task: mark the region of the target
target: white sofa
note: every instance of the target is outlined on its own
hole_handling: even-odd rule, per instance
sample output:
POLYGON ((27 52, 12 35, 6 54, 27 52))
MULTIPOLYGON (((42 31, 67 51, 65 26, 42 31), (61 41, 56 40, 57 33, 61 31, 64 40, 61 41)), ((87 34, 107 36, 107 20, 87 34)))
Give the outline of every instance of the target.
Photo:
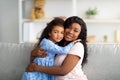
MULTIPOLYGON (((120 44, 88 44, 88 62, 83 68, 83 69, 85 73, 88 77, 88 80, 120 80, 120 61, 120 44)), ((11 43, 0 43, 0 80, 20 80, 20 79, 22 75, 25 70, 26 67, 29 62, 30 55, 30 51, 34 48, 34 44, 32 43, 23 43, 19 44, 11 43)))

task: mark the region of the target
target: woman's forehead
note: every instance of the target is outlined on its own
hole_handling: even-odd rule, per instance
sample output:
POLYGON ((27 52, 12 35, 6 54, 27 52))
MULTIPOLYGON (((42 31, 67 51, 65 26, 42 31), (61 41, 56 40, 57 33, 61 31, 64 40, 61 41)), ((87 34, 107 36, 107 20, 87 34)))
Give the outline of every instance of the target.
POLYGON ((73 23, 73 25, 72 23, 70 27, 69 25, 69 27, 77 29, 81 29, 81 25, 77 23, 73 23))

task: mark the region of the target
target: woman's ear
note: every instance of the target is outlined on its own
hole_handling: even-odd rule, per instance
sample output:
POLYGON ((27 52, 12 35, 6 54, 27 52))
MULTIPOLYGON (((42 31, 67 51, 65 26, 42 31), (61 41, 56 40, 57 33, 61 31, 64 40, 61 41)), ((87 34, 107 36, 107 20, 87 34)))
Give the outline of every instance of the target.
POLYGON ((51 36, 51 33, 47 34, 50 36, 51 36))

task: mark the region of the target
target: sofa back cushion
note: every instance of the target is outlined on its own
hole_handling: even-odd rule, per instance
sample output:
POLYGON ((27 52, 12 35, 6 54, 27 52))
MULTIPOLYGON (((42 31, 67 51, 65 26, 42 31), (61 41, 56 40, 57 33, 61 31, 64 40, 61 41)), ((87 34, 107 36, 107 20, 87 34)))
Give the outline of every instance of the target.
MULTIPOLYGON (((120 70, 119 72, 120 64, 120 44, 88 44, 88 62, 84 65, 83 69, 88 78, 88 80, 120 80, 120 70)), ((15 43, 0 43, 0 80, 20 80, 22 76, 23 72, 24 74, 25 69, 29 63, 30 59, 30 55, 31 51, 34 47, 35 44, 31 43, 13 44, 15 43)))
POLYGON ((120 66, 120 44, 89 44, 88 47, 88 60, 87 64, 83 67, 85 73, 87 74, 88 80, 120 80, 120 70, 119 72, 120 66))
POLYGON ((20 80, 22 75, 25 70, 25 67, 26 69, 28 62, 29 64, 30 58, 30 53, 34 46, 34 44, 25 43, 23 44, 5 43, 0 43, 0 80, 20 80))

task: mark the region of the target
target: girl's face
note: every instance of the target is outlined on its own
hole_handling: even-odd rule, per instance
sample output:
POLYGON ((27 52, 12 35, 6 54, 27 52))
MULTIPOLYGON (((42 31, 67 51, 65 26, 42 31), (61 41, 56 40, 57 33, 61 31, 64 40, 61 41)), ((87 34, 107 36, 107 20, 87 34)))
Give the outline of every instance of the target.
POLYGON ((77 39, 81 31, 81 26, 77 23, 73 23, 72 25, 65 29, 65 32, 64 37, 66 41, 73 41, 77 39))
POLYGON ((63 39, 64 33, 64 27, 62 26, 54 26, 52 30, 49 34, 50 37, 49 38, 50 40, 54 42, 54 43, 59 42, 63 39))

